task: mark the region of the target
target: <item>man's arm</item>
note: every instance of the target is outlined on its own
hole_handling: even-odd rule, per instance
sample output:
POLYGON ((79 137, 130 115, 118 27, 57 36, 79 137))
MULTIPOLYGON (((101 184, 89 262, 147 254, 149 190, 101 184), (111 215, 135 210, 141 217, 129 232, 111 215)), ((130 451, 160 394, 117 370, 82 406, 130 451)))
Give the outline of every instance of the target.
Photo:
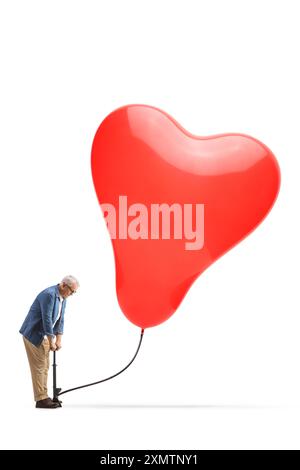
POLYGON ((56 346, 58 350, 61 349, 62 345, 61 343, 62 341, 62 337, 64 330, 64 316, 66 304, 66 300, 64 300, 62 307, 61 315, 54 328, 54 333, 56 336, 56 346))
POLYGON ((53 297, 49 294, 45 294, 40 300, 41 312, 42 319, 44 331, 46 335, 47 335, 51 350, 54 351, 56 350, 55 340, 55 336, 53 332, 52 319, 52 313, 54 306, 55 297, 53 297))

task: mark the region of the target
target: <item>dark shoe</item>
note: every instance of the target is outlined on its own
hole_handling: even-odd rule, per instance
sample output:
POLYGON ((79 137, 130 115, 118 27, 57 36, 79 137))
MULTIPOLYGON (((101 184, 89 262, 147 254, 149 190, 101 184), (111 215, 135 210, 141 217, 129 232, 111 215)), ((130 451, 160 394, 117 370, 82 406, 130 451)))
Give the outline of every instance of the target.
POLYGON ((47 399, 40 400, 36 402, 36 408, 48 408, 52 409, 57 408, 59 407, 59 403, 57 403, 53 402, 50 398, 45 398, 47 399))

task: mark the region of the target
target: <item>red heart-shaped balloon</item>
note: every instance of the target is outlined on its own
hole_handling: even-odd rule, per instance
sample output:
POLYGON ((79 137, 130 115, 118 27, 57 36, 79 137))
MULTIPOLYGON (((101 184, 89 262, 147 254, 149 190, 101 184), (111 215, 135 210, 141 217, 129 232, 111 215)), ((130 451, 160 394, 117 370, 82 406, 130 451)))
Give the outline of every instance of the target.
POLYGON ((263 219, 272 207, 278 193, 280 184, 280 170, 274 155, 263 143, 249 136, 240 134, 229 134, 201 137, 190 134, 168 115, 159 109, 142 105, 130 105, 118 109, 107 116, 97 130, 92 147, 92 173, 95 189, 109 228, 115 256, 117 297, 122 311, 131 322, 142 328, 158 325, 173 314, 193 282, 207 267, 251 232, 263 219))

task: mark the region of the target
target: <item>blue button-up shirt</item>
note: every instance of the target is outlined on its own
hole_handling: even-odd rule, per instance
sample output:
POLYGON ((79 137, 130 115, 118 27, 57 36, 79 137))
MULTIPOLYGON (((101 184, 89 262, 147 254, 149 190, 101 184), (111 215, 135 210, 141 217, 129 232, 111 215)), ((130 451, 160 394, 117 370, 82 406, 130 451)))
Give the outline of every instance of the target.
POLYGON ((63 299, 60 318, 55 322, 58 316, 60 300, 59 299, 59 290, 58 288, 59 284, 47 288, 38 294, 38 295, 31 306, 29 311, 19 331, 23 336, 36 346, 38 346, 42 343, 44 336, 54 336, 58 334, 63 334, 64 328, 64 315, 66 304, 66 299, 63 299))

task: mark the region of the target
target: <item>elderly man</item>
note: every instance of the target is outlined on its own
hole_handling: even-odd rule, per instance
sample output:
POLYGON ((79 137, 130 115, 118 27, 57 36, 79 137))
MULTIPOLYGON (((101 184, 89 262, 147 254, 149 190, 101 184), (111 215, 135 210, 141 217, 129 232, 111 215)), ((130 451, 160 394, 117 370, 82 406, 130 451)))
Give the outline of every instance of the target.
POLYGON ((61 340, 64 329, 64 315, 66 304, 66 299, 75 293, 79 287, 79 281, 73 276, 70 275, 63 278, 59 284, 47 288, 38 294, 29 311, 20 330, 22 335, 30 367, 34 394, 34 399, 36 402, 36 408, 48 408, 53 409, 59 407, 58 403, 52 401, 48 396, 47 384, 49 365, 49 355, 51 349, 53 351, 61 349, 61 340))

